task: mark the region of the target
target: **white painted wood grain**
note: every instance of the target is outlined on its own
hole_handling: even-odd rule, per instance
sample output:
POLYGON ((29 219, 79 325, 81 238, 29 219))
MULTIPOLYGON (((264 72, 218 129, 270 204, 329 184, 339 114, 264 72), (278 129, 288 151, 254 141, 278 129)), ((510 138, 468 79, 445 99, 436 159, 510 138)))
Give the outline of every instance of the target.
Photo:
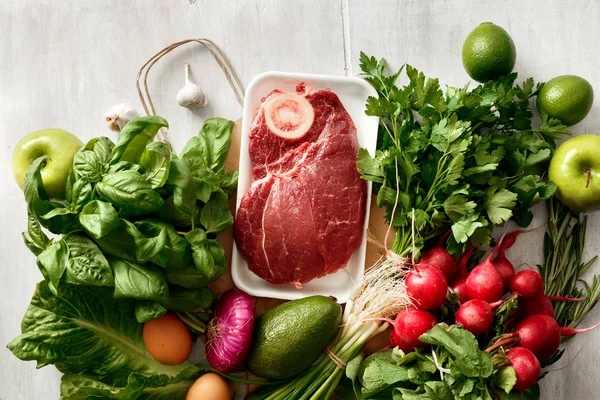
MULTIPOLYGON (((33 130, 55 126, 71 131, 85 141, 97 135, 111 135, 104 125, 104 113, 114 104, 129 102, 141 111, 135 88, 135 78, 138 68, 152 55, 170 43, 186 38, 207 37, 219 44, 229 57, 244 85, 259 73, 270 70, 296 71, 344 75, 343 34, 340 3, 314 0, 297 3, 278 1, 241 1, 199 0, 192 4, 187 0, 123 0, 100 1, 63 0, 2 0, 0 4, 0 149, 0 182, 3 198, 0 214, 0 271, 0 400, 58 399, 60 374, 52 366, 36 371, 32 362, 20 362, 6 349, 5 344, 18 334, 21 320, 37 281, 41 279, 32 256, 21 242, 20 234, 26 225, 25 207, 21 192, 13 181, 10 164, 13 147, 21 137, 33 130)), ((197 133, 203 120, 211 116, 221 116, 234 119, 241 117, 241 109, 217 65, 200 45, 187 45, 160 61, 150 74, 150 85, 158 112, 171 123, 170 133, 176 149, 181 149, 186 140, 197 133), (175 104, 175 94, 183 84, 183 62, 190 62, 194 81, 204 89, 210 105, 194 113, 175 104)))
MULTIPOLYGON (((446 84, 461 86, 469 80, 461 64, 460 48, 467 33, 480 22, 492 21, 505 27, 515 40, 518 56, 516 68, 523 77, 533 76, 542 81, 563 73, 582 74, 600 93, 600 58, 596 49, 600 39, 600 3, 593 1, 567 2, 559 1, 457 1, 380 0, 370 2, 355 0, 307 1, 131 0, 85 1, 77 0, 4 0, 0 2, 0 160, 3 206, 0 210, 0 271, 0 400, 58 399, 59 374, 51 366, 35 371, 33 363, 20 362, 3 346, 18 333, 20 322, 36 283, 40 278, 32 256, 21 242, 20 233, 25 225, 25 209, 21 193, 14 183, 9 165, 13 147, 20 138, 32 130, 54 126, 70 130, 86 141, 94 136, 109 134, 103 123, 104 112, 114 104, 126 101, 139 108, 134 82, 137 69, 151 55, 169 43, 189 37, 209 37, 224 48, 245 85, 258 73, 275 70, 344 75, 357 75, 359 50, 388 59, 393 68, 407 62, 446 84)), ((242 112, 216 64, 202 48, 191 44, 157 64, 149 79, 158 112, 170 120, 172 141, 179 150, 187 138, 196 133, 204 119, 214 115, 237 119, 242 112), (191 62, 193 78, 205 91, 210 106, 193 113, 175 105, 174 96, 183 83, 183 62, 191 62)), ((600 330, 572 340, 562 366, 584 348, 567 369, 553 372, 543 380, 543 399, 599 399, 600 369, 595 361, 600 355, 600 330)), ((542 229, 524 237, 509 254, 516 264, 540 262, 542 229)), ((600 253, 600 214, 591 214, 587 255, 600 253)), ((587 119, 573 129, 576 133, 600 131, 600 106, 595 105, 587 119)), ((544 224, 543 209, 537 209, 534 225, 544 224)), ((600 309, 590 317, 588 324, 600 319, 600 309)))
MULTIPOLYGON (((361 50, 378 58, 385 57, 395 70, 405 62, 421 70, 428 76, 439 77, 442 85, 464 86, 470 79, 463 68, 461 55, 462 43, 470 31, 481 22, 491 21, 505 28, 513 38, 517 51, 517 61, 515 69, 523 79, 532 76, 540 82, 562 74, 578 74, 589 80, 596 92, 600 94, 600 55, 597 50, 600 39, 600 3, 596 1, 569 2, 540 0, 530 1, 469 1, 451 0, 443 1, 395 0, 375 1, 368 7, 361 0, 348 0, 352 74, 359 74, 358 58, 361 50)), ((555 400, 600 399, 600 367, 597 361, 600 356, 600 330, 578 336, 571 341, 563 359, 553 369, 568 365, 566 369, 552 372, 542 380, 542 398, 555 400)), ((507 254, 517 266, 522 263, 539 264, 542 260, 543 228, 520 237, 517 243, 507 254)), ((587 258, 600 253, 600 211, 590 215, 586 251, 587 258)), ((571 130, 576 133, 600 133, 600 98, 596 102, 587 118, 571 130)), ((544 227, 546 214, 543 207, 536 207, 533 227, 544 227)), ((592 325, 600 319, 600 309, 596 309, 583 325, 592 325)), ((600 263, 594 267, 593 273, 600 274, 600 263)))

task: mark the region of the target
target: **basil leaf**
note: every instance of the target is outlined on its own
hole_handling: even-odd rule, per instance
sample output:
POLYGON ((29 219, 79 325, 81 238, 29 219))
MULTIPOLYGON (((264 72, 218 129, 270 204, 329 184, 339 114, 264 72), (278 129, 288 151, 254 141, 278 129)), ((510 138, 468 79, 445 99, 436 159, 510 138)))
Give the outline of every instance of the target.
POLYGON ((170 172, 167 184, 173 186, 173 195, 174 205, 178 211, 192 218, 196 215, 197 211, 196 198, 196 190, 194 178, 186 163, 181 160, 172 158, 170 172))
POLYGON ((203 287, 208 285, 211 281, 203 272, 193 266, 189 266, 184 268, 168 268, 165 270, 166 278, 169 283, 176 284, 190 289, 203 287))
POLYGON ((48 156, 41 156, 34 161, 29 167, 26 173, 24 181, 24 193, 28 208, 41 225, 45 227, 53 233, 58 234, 70 232, 78 228, 78 223, 76 219, 73 215, 58 215, 46 220, 40 218, 57 208, 64 208, 62 204, 49 200, 48 196, 44 188, 41 173, 41 169, 44 164, 49 158, 48 156))
MULTIPOLYGON (((231 133, 234 125, 233 121, 220 118, 207 119, 197 137, 190 139, 182 152, 182 159, 192 160, 194 165, 204 164, 215 172, 223 167, 230 146, 231 138, 231 133)), ((194 170, 197 168, 190 168, 194 170)))
POLYGON ((166 241, 164 246, 156 256, 152 257, 151 262, 164 268, 183 267, 188 265, 191 261, 191 247, 185 238, 179 235, 176 230, 172 225, 157 219, 142 220, 135 223, 136 228, 145 236, 159 236, 163 230, 166 235, 166 241))
POLYGON ((139 164, 144 168, 146 178, 153 188, 162 187, 166 182, 168 178, 171 164, 171 148, 167 143, 154 141, 148 144, 141 156, 139 164))
POLYGON ((159 129, 164 127, 168 127, 167 121, 158 116, 147 116, 136 118, 128 122, 123 128, 119 134, 116 146, 112 149, 111 158, 111 165, 121 161, 128 161, 134 163, 138 163, 142 154, 148 143, 153 141, 159 129))
POLYGON ((60 296, 54 296, 45 281, 38 284, 22 323, 22 334, 7 344, 10 351, 21 360, 36 360, 38 368, 54 363, 63 373, 83 375, 90 379, 100 380, 108 385, 124 387, 131 373, 137 373, 148 379, 150 386, 162 386, 181 381, 199 373, 198 368, 188 362, 175 366, 168 366, 159 363, 145 350, 142 334, 142 324, 136 322, 133 313, 134 308, 133 301, 112 298, 112 289, 96 287, 84 287, 65 285, 61 288, 60 296))
POLYGON ((57 216, 62 216, 67 215, 74 214, 73 211, 66 208, 56 208, 41 216, 41 218, 45 220, 49 220, 57 216))
POLYGON ((204 230, 198 228, 188 232, 185 236, 186 240, 192 245, 192 257, 196 268, 202 272, 207 278, 211 282, 219 278, 226 271, 227 263, 223 247, 215 239, 208 239, 204 230))
POLYGON ((118 162, 110 165, 108 171, 106 172, 110 174, 123 171, 132 170, 139 172, 141 174, 143 174, 143 169, 140 165, 136 164, 126 161, 120 161, 118 162))
POLYGON ((73 162, 73 170, 78 176, 86 178, 89 182, 99 182, 102 178, 102 163, 99 157, 95 152, 87 150, 83 150, 85 151, 80 151, 75 154, 73 162))
POLYGON ((50 239, 47 236, 43 231, 40 224, 33 214, 33 213, 28 210, 28 226, 27 231, 22 233, 23 239, 27 247, 37 256, 48 247, 51 243, 50 239))
POLYGON ((111 158, 111 154, 113 149, 116 145, 107 137, 103 136, 101 137, 96 137, 92 139, 84 146, 83 150, 92 151, 95 153, 100 163, 105 164, 109 162, 111 158))
POLYGON ((149 237, 144 236, 136 227, 134 224, 121 218, 119 227, 108 234, 95 240, 99 247, 105 252, 109 254, 132 262, 143 263, 150 261, 160 253, 167 243, 167 234, 163 229, 157 236, 149 237))
POLYGON ((163 301, 168 295, 169 291, 167 283, 161 271, 154 267, 147 265, 143 266, 139 264, 119 259, 112 259, 110 262, 114 272, 115 291, 114 298, 131 298, 139 300, 146 300, 163 301))
POLYGON ((48 283, 49 290, 55 295, 57 294, 60 282, 64 274, 67 267, 69 256, 69 250, 67 245, 62 239, 50 246, 38 255, 36 262, 45 279, 48 283))
POLYGON ((90 182, 83 178, 79 178, 73 185, 72 192, 72 200, 70 208, 75 212, 80 212, 87 203, 93 200, 94 196, 94 186, 90 182))
POLYGON ((76 181, 77 181, 78 177, 75 173, 73 168, 71 166, 68 177, 67 178, 65 189, 65 200, 67 205, 71 205, 73 198, 73 186, 76 181))
POLYGON ((233 223, 233 216, 229 210, 228 197, 222 192, 215 192, 207 203, 203 207, 200 214, 200 222, 205 229, 207 233, 220 233, 228 229, 233 223))
POLYGON ((229 197, 233 195, 237 188, 239 172, 234 170, 233 172, 225 174, 221 177, 220 187, 225 193, 229 197))
POLYGON ((168 297, 163 304, 170 310, 180 312, 184 312, 188 311, 193 312, 198 312, 207 309, 211 306, 213 299, 212 293, 207 287, 195 289, 177 288, 171 290, 168 297))
POLYGON ((152 187, 139 172, 132 170, 127 170, 105 175, 102 180, 96 184, 96 190, 99 195, 124 211, 129 215, 138 215, 150 213, 158 210, 163 204, 163 200, 152 188, 152 187))
POLYGON ((170 223, 176 226, 188 228, 192 226, 192 220, 190 216, 184 214, 177 209, 174 204, 174 197, 170 195, 164 202, 164 206, 155 214, 161 219, 170 223))
POLYGON ((119 217, 117 212, 111 204, 100 200, 93 200, 84 206, 79 216, 79 220, 81 224, 88 233, 97 239, 102 237, 118 228, 120 225, 119 217))
POLYGON ((202 145, 206 149, 205 156, 207 161, 206 164, 210 166, 215 171, 221 168, 224 164, 231 142, 231 133, 234 125, 234 121, 221 118, 212 118, 207 120, 206 120, 198 136, 202 145))
POLYGON ((153 301, 140 300, 135 302, 135 314, 137 322, 141 323, 150 321, 159 317, 163 315, 168 311, 161 303, 153 301))
POLYGON ((114 282, 113 277, 113 273, 107 260, 100 249, 89 239, 85 237, 77 235, 67 235, 63 239, 68 248, 68 262, 66 268, 66 282, 72 284, 78 285, 101 286, 113 286, 114 282))

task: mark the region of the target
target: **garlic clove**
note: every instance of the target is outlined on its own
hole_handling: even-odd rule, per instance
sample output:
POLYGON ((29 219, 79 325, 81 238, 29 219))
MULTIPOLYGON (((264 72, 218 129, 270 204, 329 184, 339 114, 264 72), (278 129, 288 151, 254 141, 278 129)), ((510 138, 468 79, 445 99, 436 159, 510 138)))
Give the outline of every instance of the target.
POLYGON ((180 106, 190 108, 190 109, 202 107, 207 105, 207 101, 206 97, 200 87, 194 83, 190 79, 190 67, 189 63, 185 63, 185 83, 183 87, 179 90, 176 96, 176 101, 180 106))
POLYGON ((135 109, 131 105, 124 103, 113 106, 106 114, 105 118, 108 128, 119 133, 125 125, 131 120, 135 118, 139 117, 139 115, 135 109))

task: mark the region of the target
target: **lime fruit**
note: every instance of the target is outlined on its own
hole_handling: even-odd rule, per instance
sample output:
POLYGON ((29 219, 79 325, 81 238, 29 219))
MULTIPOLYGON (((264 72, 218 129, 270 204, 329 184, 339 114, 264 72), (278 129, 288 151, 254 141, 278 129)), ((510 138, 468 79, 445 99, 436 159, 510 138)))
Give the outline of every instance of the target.
POLYGON ((516 51, 514 43, 509 34, 502 28, 490 22, 485 22, 476 27, 466 38, 462 50, 462 56, 463 64, 470 77, 479 82, 483 83, 491 80, 495 80, 512 72, 516 61, 516 51))
POLYGON ((581 77, 574 75, 561 75, 550 80, 543 85, 537 97, 537 107, 539 112, 547 114, 549 117, 558 119, 564 124, 568 126, 576 124, 585 118, 592 106, 594 97, 592 86, 588 81, 581 77))

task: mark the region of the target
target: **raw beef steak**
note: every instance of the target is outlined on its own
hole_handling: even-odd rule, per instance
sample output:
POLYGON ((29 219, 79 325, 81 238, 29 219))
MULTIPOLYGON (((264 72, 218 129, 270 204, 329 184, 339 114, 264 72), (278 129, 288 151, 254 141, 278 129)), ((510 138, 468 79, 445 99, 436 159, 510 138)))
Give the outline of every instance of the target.
POLYGON ((343 268, 352 254, 360 245, 363 236, 366 197, 366 183, 361 179, 356 167, 358 142, 355 125, 336 94, 328 90, 322 90, 312 93, 302 83, 295 94, 275 90, 263 99, 249 134, 249 150, 255 182, 242 198, 237 213, 234 232, 237 247, 253 273, 273 284, 301 284, 343 268), (296 130, 303 124, 300 138, 286 133, 296 130), (267 121, 270 112, 279 113, 267 121))

